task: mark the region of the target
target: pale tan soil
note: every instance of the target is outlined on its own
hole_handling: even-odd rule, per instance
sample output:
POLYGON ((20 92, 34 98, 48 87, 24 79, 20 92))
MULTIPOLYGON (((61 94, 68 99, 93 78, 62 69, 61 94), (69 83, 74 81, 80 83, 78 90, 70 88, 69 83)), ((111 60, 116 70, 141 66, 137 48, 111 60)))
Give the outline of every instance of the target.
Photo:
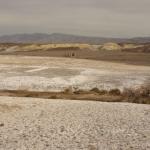
POLYGON ((80 150, 78 149, 85 150, 116 150, 121 149, 132 150, 146 150, 150 149, 150 106, 146 105, 121 103, 107 103, 83 101, 72 101, 54 100, 54 101, 42 99, 24 98, 16 98, 0 97, 0 149, 3 150, 80 150))

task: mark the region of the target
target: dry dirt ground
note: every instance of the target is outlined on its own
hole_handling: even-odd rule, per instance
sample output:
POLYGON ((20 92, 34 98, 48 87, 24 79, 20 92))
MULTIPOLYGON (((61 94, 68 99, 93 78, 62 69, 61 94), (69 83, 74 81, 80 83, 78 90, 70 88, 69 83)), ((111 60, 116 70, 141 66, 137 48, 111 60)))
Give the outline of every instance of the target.
POLYGON ((150 66, 144 66, 132 65, 116 63, 100 61, 88 60, 68 58, 41 57, 17 56, 0 56, 0 90, 21 90, 44 91, 58 91, 71 86, 76 88, 85 89, 91 89, 97 87, 100 89, 112 89, 117 88, 121 90, 125 88, 135 88, 144 84, 148 84, 150 81, 150 66))
POLYGON ((61 49, 52 49, 45 51, 41 50, 25 51, 21 51, 9 53, 2 53, 0 52, 1 56, 2 54, 4 55, 8 54, 9 55, 13 55, 30 56, 38 56, 47 57, 45 56, 54 57, 70 57, 69 55, 70 53, 74 53, 75 54, 74 58, 85 59, 95 60, 104 61, 115 62, 131 64, 136 65, 145 65, 150 66, 150 53, 146 53, 138 52, 138 53, 130 51, 110 51, 100 50, 76 49, 65 49, 59 48, 61 49))
POLYGON ((20 98, 0 97, 0 150, 146 150, 150 149, 150 106, 148 105, 135 104, 121 103, 106 103, 85 101, 57 100, 36 99, 30 98, 20 98))

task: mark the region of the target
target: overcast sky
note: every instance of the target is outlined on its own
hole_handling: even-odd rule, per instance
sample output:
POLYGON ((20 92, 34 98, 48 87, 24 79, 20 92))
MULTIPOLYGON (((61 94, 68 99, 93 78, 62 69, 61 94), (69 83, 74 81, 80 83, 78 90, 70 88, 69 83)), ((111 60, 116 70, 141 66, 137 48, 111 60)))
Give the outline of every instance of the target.
POLYGON ((146 36, 150 36, 150 0, 0 0, 0 35, 6 34, 23 33, 36 33, 34 32, 43 33, 62 33, 93 36, 118 37, 125 37, 146 36))

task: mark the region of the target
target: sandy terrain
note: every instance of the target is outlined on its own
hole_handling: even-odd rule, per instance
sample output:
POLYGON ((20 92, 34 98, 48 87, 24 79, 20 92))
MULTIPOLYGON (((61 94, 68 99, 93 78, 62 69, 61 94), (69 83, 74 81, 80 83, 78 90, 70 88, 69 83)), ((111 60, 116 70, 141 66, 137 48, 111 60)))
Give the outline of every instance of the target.
POLYGON ((84 60, 80 59, 64 58, 32 57, 24 56, 0 56, 0 89, 18 90, 49 91, 61 90, 67 87, 71 86, 82 89, 90 89, 96 87, 100 89, 106 89, 117 88, 121 89, 126 88, 134 88, 140 86, 144 84, 149 83, 150 75, 150 66, 139 66, 123 64, 106 62, 100 61, 84 60))
POLYGON ((16 98, 0 97, 0 149, 3 150, 60 150, 80 150, 78 149, 87 150, 116 150, 121 149, 132 150, 146 150, 150 149, 150 106, 148 105, 133 104, 121 103, 107 103, 83 101, 59 100, 52 100, 25 98, 16 98))

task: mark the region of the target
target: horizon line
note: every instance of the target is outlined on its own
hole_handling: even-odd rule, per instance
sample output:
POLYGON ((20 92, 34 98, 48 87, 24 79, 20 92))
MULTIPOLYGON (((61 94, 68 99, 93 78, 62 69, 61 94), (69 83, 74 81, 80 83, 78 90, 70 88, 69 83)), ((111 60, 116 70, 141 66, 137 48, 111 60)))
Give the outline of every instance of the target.
POLYGON ((120 37, 106 36, 101 36, 87 35, 83 35, 75 34, 58 32, 48 33, 42 32, 44 33, 40 32, 33 32, 29 33, 21 32, 23 33, 18 33, 4 34, 0 35, 0 37, 7 36, 22 35, 30 35, 39 34, 43 35, 41 34, 45 35, 49 35, 58 34, 63 35, 78 36, 86 37, 97 38, 107 38, 122 39, 126 39, 141 38, 149 38, 150 36, 150 35, 148 36, 140 36, 126 37, 122 37, 124 36, 120 37))

